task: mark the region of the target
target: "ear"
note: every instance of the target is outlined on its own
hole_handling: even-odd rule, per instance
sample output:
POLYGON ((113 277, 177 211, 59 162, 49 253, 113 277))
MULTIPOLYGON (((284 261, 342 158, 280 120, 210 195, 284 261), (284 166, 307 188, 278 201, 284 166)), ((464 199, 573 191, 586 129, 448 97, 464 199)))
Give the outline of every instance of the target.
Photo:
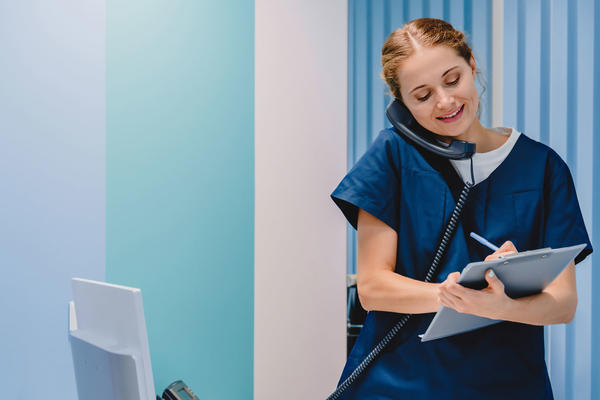
POLYGON ((473 56, 474 55, 471 55, 470 62, 470 66, 472 70, 473 78, 475 79, 476 77, 477 69, 475 60, 473 56))

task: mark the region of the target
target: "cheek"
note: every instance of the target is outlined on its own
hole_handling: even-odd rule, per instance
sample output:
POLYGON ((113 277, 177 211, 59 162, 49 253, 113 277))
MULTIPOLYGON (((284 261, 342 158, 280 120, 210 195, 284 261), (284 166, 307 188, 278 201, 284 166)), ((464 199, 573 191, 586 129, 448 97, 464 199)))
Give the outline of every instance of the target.
POLYGON ((464 83, 464 87, 461 88, 461 92, 463 92, 465 96, 466 97, 472 99, 473 104, 477 104, 479 100, 478 92, 474 81, 470 80, 470 81, 464 83))
POLYGON ((431 127, 433 122, 432 123, 431 117, 432 113, 431 109, 429 109, 425 107, 421 107, 417 109, 412 111, 413 116, 419 124, 420 125, 426 128, 431 127))

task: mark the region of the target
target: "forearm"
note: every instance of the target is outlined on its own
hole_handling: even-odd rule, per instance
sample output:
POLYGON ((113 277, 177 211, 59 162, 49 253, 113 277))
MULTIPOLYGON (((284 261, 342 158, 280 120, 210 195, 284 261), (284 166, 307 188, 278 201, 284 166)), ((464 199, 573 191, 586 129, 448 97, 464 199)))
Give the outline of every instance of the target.
POLYGON ((440 285, 438 284, 425 282, 409 278, 396 273, 392 271, 378 271, 365 276, 357 276, 357 283, 358 291, 361 304, 366 310, 372 310, 411 314, 415 314, 436 312, 440 305, 438 299, 436 286, 440 285))
POLYGON ((577 304, 577 297, 576 292, 568 294, 560 294, 544 291, 542 293, 517 299, 510 299, 505 310, 500 314, 498 319, 534 325, 545 325, 565 323, 569 323, 574 317, 577 304))

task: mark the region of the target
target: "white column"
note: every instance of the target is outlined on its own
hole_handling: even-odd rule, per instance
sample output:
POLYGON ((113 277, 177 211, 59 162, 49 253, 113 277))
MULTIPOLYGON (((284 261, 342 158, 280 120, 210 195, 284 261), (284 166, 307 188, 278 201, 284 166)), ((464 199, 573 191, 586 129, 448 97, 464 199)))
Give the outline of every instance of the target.
POLYGON ((328 196, 346 172, 347 126, 347 0, 291 0, 283 2, 275 0, 257 0, 255 4, 255 242, 254 399, 323 399, 334 389, 345 361, 345 259, 346 249, 345 221, 328 196))

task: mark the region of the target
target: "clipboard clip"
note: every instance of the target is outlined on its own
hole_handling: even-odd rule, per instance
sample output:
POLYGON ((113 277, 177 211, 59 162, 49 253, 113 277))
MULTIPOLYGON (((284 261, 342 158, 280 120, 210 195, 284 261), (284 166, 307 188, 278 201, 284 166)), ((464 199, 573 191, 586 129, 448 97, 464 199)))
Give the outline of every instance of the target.
POLYGON ((552 248, 548 247, 547 247, 545 248, 544 248, 533 250, 523 252, 519 252, 506 255, 507 256, 499 256, 498 259, 508 259, 516 257, 539 256, 541 256, 541 258, 546 258, 550 253, 551 255, 552 248))

